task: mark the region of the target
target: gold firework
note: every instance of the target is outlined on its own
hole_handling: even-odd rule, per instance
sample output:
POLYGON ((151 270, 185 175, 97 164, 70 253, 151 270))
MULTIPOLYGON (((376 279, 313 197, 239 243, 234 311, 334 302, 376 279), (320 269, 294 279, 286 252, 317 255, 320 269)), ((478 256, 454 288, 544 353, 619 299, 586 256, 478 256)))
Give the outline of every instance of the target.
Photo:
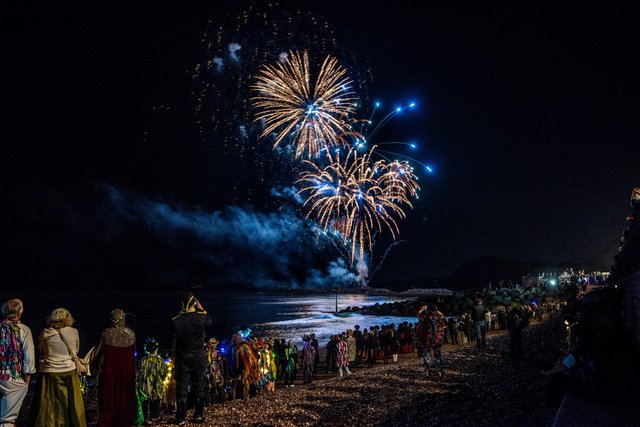
POLYGON ((255 94, 251 100, 256 111, 255 121, 265 120, 265 128, 259 138, 275 133, 274 149, 289 135, 293 140, 292 144, 295 149, 295 158, 306 156, 310 158, 317 157, 322 149, 345 145, 343 138, 352 132, 349 117, 355 110, 356 96, 351 89, 352 81, 347 75, 347 69, 339 64, 335 57, 327 56, 320 67, 314 83, 307 51, 299 52, 291 51, 285 60, 271 65, 263 65, 257 75, 255 84, 250 87, 255 94))
POLYGON ((405 214, 401 205, 412 207, 409 197, 416 194, 419 187, 413 169, 405 162, 394 161, 388 164, 382 160, 372 163, 371 158, 372 151, 360 155, 353 149, 342 159, 339 153, 333 156, 327 151, 327 165, 322 167, 311 161, 302 161, 310 170, 302 174, 296 182, 299 187, 298 194, 306 198, 303 207, 308 210, 307 217, 313 217, 326 231, 330 228, 341 235, 344 243, 351 245, 351 261, 353 262, 357 253, 362 261, 365 251, 371 251, 374 234, 385 229, 389 230, 395 240, 399 232, 396 218, 405 219, 405 214))

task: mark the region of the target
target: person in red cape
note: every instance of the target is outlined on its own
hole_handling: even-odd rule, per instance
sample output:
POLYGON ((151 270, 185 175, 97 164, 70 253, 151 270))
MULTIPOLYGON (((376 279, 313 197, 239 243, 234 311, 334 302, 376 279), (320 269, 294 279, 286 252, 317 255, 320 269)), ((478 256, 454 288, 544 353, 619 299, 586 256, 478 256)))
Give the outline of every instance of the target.
POLYGON ((103 332, 95 351, 96 357, 99 362, 99 416, 98 427, 116 427, 131 426, 136 423, 137 411, 135 372, 135 333, 125 325, 125 312, 120 309, 116 309, 111 312, 111 326, 103 332))

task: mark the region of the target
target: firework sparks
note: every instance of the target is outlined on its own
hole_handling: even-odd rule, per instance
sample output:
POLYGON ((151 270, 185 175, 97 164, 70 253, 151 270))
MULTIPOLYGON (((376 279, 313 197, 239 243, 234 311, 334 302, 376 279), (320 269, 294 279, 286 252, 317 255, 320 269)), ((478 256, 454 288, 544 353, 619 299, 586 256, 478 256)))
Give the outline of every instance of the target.
POLYGON ((373 234, 387 229, 395 239, 399 232, 396 220, 406 218, 402 206, 407 205, 412 208, 410 196, 415 195, 419 187, 413 169, 405 162, 395 162, 387 163, 383 160, 372 163, 371 158, 372 151, 362 154, 352 148, 343 159, 338 152, 333 155, 327 150, 327 165, 322 167, 311 161, 302 162, 311 170, 302 174, 297 181, 300 195, 307 198, 303 206, 308 210, 307 216, 312 217, 326 230, 331 228, 342 236, 344 243, 351 246, 351 261, 364 259, 365 251, 371 251, 373 234))
POLYGON ((353 133, 348 116, 355 111, 356 96, 352 89, 352 81, 347 75, 347 69, 339 64, 335 57, 327 56, 319 69, 314 84, 307 51, 299 52, 291 51, 283 60, 271 65, 263 65, 256 78, 256 82, 251 88, 255 94, 251 99, 256 112, 255 121, 265 121, 265 128, 259 138, 276 133, 274 148, 288 136, 292 136, 296 159, 304 156, 311 158, 317 157, 322 149, 345 145, 344 137, 353 133))

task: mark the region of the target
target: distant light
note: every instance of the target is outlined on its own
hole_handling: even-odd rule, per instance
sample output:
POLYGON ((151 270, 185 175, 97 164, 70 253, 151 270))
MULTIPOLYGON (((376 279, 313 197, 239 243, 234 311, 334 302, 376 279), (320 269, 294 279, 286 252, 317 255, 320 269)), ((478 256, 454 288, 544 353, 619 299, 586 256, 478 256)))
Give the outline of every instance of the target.
POLYGON ((375 102, 375 107, 380 107, 381 105, 382 104, 378 101, 375 102))
POLYGON ((556 286, 556 281, 555 280, 551 280, 550 283, 550 285, 554 286, 555 284, 556 286))
POLYGON ((412 143, 410 145, 411 148, 415 149, 416 148, 416 144, 412 143))
POLYGON ((412 108, 416 105, 415 102, 413 102, 409 104, 409 107, 412 108))
POLYGON ((397 107, 396 110, 396 112, 399 112, 403 109, 401 107, 397 107))
POLYGON ((425 167, 426 169, 429 173, 433 173, 433 169, 429 166, 428 165, 425 167))
POLYGON ((338 153, 340 150, 340 148, 337 148, 333 151, 336 153, 338 153))

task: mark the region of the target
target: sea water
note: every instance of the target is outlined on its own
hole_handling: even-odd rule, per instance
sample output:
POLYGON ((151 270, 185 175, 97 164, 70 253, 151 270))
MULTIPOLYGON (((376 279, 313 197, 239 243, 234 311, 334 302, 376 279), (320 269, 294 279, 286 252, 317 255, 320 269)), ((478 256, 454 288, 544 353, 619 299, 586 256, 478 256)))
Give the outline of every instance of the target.
MULTIPOLYGON (((201 290, 193 292, 213 319, 213 325, 208 330, 208 338, 215 336, 221 342, 241 329, 251 329, 252 335, 261 338, 282 338, 300 343, 305 334, 315 333, 321 345, 325 344, 331 335, 339 333, 359 325, 361 330, 377 325, 416 321, 416 317, 369 316, 356 313, 336 313, 336 294, 286 294, 215 292, 201 290)), ((21 298, 26 306, 22 321, 32 328, 35 340, 44 326, 46 315, 58 307, 65 307, 71 312, 76 321, 75 327, 79 330, 81 341, 81 355, 98 341, 101 331, 109 326, 109 313, 116 307, 128 312, 127 323, 136 333, 139 351, 146 337, 153 337, 164 347, 168 346, 171 329, 171 320, 180 310, 180 298, 185 292, 170 291, 108 290, 38 290, 18 291, 10 294, 3 290, 0 295, 3 301, 15 297, 21 298)), ((338 294, 337 299, 338 310, 356 306, 366 306, 410 299, 386 296, 372 296, 361 294, 338 294)))

